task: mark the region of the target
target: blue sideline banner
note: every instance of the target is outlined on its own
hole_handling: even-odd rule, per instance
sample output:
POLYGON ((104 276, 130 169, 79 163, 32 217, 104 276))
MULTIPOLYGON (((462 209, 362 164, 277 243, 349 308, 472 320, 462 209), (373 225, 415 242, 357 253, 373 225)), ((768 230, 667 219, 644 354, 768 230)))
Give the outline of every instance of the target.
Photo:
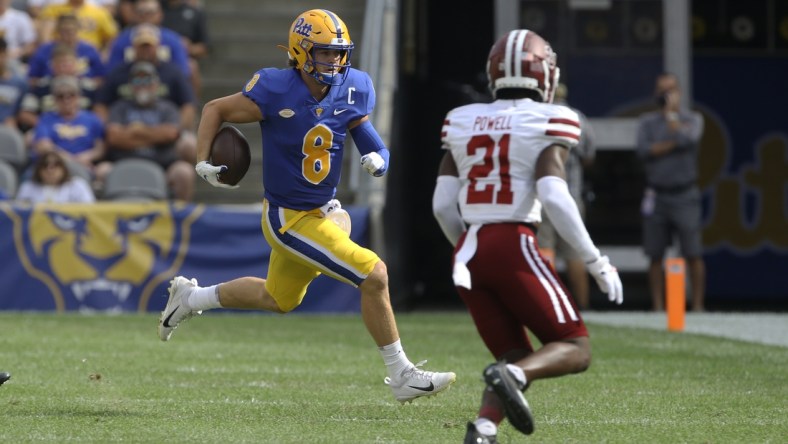
MULTIPOLYGON (((169 202, 102 202, 94 204, 59 204, 19 205, 0 202, 0 250, 2 254, 0 272, 0 310, 34 310, 100 312, 137 312, 160 311, 164 308, 169 280, 176 275, 195 277, 204 286, 244 276, 266 277, 270 250, 261 230, 261 207, 220 207, 169 202)), ((321 275, 311 285, 298 312, 360 312, 360 294, 357 289, 321 275)), ((352 239, 364 246, 368 241, 368 209, 347 207, 352 220, 352 239)))

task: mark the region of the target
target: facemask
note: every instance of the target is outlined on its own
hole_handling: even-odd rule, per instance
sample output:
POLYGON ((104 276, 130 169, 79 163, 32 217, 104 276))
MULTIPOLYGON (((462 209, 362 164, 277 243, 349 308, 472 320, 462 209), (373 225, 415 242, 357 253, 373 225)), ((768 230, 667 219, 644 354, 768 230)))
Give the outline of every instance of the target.
POLYGON ((143 90, 139 90, 134 92, 134 101, 139 105, 144 106, 148 106, 152 104, 156 99, 156 94, 152 91, 145 89, 143 90))

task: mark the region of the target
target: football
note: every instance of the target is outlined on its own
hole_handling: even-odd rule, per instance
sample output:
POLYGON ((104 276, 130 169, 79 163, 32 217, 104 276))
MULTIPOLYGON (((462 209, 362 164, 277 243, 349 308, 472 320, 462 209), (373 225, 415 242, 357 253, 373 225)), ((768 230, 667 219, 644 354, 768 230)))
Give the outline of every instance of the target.
POLYGON ((210 160, 211 164, 217 166, 225 165, 228 170, 218 175, 220 182, 231 185, 237 185, 247 172, 251 162, 251 157, 250 148, 248 142, 242 133, 236 128, 232 126, 225 126, 218 131, 213 140, 211 145, 210 160))

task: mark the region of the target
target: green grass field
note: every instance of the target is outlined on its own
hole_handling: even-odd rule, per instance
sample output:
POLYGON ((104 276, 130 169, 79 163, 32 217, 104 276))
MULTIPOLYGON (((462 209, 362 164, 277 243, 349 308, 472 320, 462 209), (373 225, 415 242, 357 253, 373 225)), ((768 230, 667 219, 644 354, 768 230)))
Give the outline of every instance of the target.
MULTIPOLYGON (((12 372, 13 378, 0 388, 0 443, 48 442, 353 443, 461 443, 467 420, 474 418, 483 386, 479 373, 491 361, 466 314, 399 314, 398 319, 405 349, 412 361, 429 359, 426 369, 455 371, 459 378, 452 389, 436 397, 400 406, 383 383, 386 368, 358 316, 251 315, 212 313, 182 324, 169 343, 160 342, 156 334, 157 315, 94 316, 15 313, 0 313, 0 370, 12 372)), ((536 418, 536 434, 526 438, 504 423, 498 437, 502 443, 787 443, 788 439, 788 349, 707 337, 591 324, 594 362, 585 374, 535 382, 526 394, 536 418)))

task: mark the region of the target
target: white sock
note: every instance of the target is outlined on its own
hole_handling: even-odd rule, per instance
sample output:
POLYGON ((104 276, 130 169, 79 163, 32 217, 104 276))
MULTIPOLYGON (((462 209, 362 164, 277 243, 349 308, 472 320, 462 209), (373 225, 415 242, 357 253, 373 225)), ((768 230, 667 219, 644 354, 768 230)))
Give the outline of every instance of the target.
POLYGON ((187 302, 188 306, 194 311, 206 310, 221 307, 219 300, 218 290, 219 284, 207 287, 197 287, 189 296, 187 302))
POLYGON ((379 350, 389 373, 389 377, 394 380, 398 379, 403 370, 409 368, 413 365, 408 359, 401 345, 400 339, 395 342, 379 348, 379 350))
POLYGON ((517 380, 521 385, 523 387, 525 387, 527 380, 523 369, 515 365, 511 364, 507 364, 507 368, 517 380))
POLYGON ((495 423, 486 418, 479 418, 473 421, 477 431, 482 434, 488 436, 492 436, 497 434, 497 427, 495 423))

